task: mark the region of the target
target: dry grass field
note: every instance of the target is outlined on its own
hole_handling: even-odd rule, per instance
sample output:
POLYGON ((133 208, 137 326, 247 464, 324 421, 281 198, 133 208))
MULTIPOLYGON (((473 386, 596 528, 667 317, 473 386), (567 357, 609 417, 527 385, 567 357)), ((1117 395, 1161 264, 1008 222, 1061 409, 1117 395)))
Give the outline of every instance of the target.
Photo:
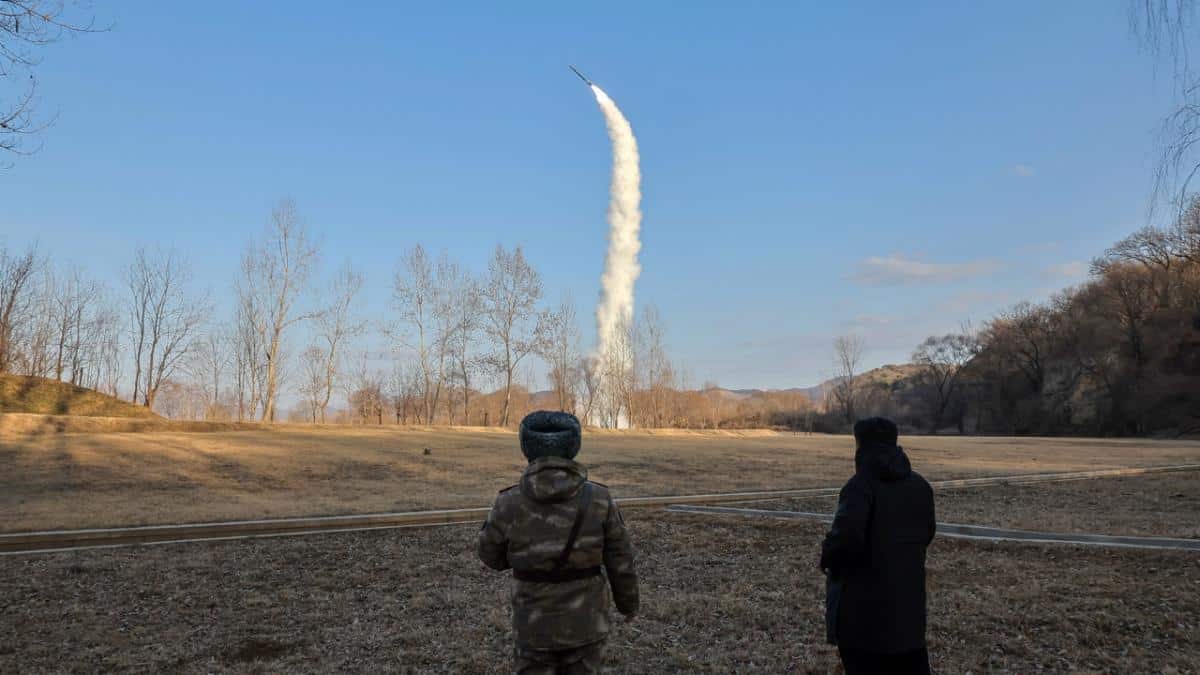
MULTIPOLYGON (((198 673, 325 672, 502 673, 509 662, 506 576, 484 570, 473 554, 475 527, 453 527, 97 551, 0 559, 0 672, 73 672, 122 671, 198 673)), ((1200 671, 1200 558, 1195 554, 937 540, 929 552, 930 648, 937 673, 1040 672, 1182 673, 1200 671)), ((823 580, 813 567, 823 527, 817 523, 753 521, 636 511, 628 519, 639 551, 644 613, 631 624, 619 624, 610 642, 610 672, 641 674, 654 672, 731 673, 835 672, 836 653, 822 642, 823 580)))
MULTIPOLYGON (((937 518, 942 522, 999 527, 1045 532, 1200 538, 1200 470, 1178 473, 1017 486, 1013 485, 938 490, 936 496, 937 518)), ((837 497, 821 497, 778 500, 743 504, 748 508, 775 509, 825 513, 833 513, 837 497)))
MULTIPOLYGON (((258 431, 26 434, 0 434, 0 530, 11 531, 482 506, 488 505, 497 490, 515 482, 523 465, 515 433, 493 430, 283 426, 258 431)), ((853 472, 852 443, 849 437, 792 435, 767 432, 663 432, 586 433, 581 460, 590 467, 592 478, 610 485, 619 496, 838 486, 853 472)), ((931 479, 1200 462, 1200 442, 1093 439, 1035 439, 915 437, 905 445, 918 469, 931 479)))
MULTIPOLYGON (((474 526, 415 529, 0 557, 0 672, 399 672, 504 673, 509 657, 506 576, 485 571, 474 555, 474 526)), ((513 482, 522 465, 514 434, 502 431, 283 427, 262 431, 22 434, 0 436, 0 507, 11 530, 487 505, 495 490, 513 482)), ((1196 672, 1200 666, 1200 559, 1195 554, 939 539, 930 550, 930 648, 939 672, 1196 672)), ((634 510, 627 514, 639 552, 644 612, 634 623, 619 625, 611 641, 611 672, 779 673, 836 671, 836 653, 822 642, 823 578, 812 568, 824 526, 814 522, 779 522, 634 510)), ((596 478, 626 496, 840 485, 853 469, 850 438, 762 433, 639 433, 588 433, 582 457, 596 478)), ((949 490, 938 494, 941 520, 1033 529, 1197 536, 1197 473, 1052 484, 949 490)), ((915 466, 931 479, 1200 462, 1200 442, 922 437, 907 440, 915 466)), ((754 505, 829 511, 833 501, 808 499, 754 505)))

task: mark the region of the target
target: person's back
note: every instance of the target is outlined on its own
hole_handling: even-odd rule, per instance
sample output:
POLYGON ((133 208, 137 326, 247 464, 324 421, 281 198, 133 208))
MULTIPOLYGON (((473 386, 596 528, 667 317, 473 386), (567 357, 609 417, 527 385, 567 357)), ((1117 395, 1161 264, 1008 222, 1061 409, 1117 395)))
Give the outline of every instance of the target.
POLYGON ((602 647, 609 631, 609 584, 618 610, 629 617, 638 610, 638 593, 632 548, 621 515, 606 486, 587 481, 586 468, 572 460, 579 447, 579 426, 574 417, 563 413, 533 413, 522 422, 522 450, 530 461, 519 484, 500 492, 479 536, 479 556, 485 564, 496 570, 513 569, 512 614, 516 645, 516 673, 597 672, 602 658, 602 647))
POLYGON ((896 442, 896 426, 888 420, 873 418, 856 423, 856 472, 841 491, 835 520, 823 544, 820 565, 830 577, 827 618, 830 641, 837 644, 848 673, 867 672, 928 672, 928 659, 925 649, 926 609, 925 576, 925 555, 936 529, 933 494, 927 481, 911 469, 910 461, 896 442))

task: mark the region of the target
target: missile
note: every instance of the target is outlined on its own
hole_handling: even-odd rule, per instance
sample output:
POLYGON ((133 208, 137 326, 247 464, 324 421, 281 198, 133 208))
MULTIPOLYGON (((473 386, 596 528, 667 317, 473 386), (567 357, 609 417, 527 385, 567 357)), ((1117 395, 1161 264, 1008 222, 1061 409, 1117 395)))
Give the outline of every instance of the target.
POLYGON ((584 82, 590 87, 594 84, 572 65, 567 66, 584 82))

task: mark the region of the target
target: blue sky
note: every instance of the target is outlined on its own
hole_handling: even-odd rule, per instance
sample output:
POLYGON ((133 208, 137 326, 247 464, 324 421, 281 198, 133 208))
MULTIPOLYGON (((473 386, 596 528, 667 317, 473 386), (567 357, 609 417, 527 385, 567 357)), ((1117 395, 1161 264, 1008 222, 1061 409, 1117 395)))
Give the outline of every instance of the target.
POLYGON ((565 67, 572 62, 608 91, 628 116, 641 144, 645 217, 637 305, 657 304, 667 324, 669 344, 695 386, 708 379, 734 388, 811 385, 829 374, 830 342, 837 333, 858 332, 866 339, 868 365, 902 361, 920 339, 1082 279, 1091 256, 1145 222, 1158 125, 1169 106, 1169 85, 1129 35, 1125 2, 897 3, 654 3, 484 3, 454 7, 398 3, 256 2, 216 11, 193 4, 127 0, 95 5, 113 31, 66 40, 47 49, 40 69, 42 109, 59 115, 40 152, 0 174, 0 236, 12 247, 34 239, 57 260, 77 264, 113 285, 136 245, 157 243, 187 252, 203 285, 226 307, 239 253, 281 197, 290 196, 322 242, 325 272, 349 257, 367 274, 367 313, 385 315, 396 259, 417 242, 481 270, 495 244, 522 245, 544 277, 550 301, 569 291, 578 304, 588 345, 603 259, 610 156, 602 119, 589 93, 565 67))

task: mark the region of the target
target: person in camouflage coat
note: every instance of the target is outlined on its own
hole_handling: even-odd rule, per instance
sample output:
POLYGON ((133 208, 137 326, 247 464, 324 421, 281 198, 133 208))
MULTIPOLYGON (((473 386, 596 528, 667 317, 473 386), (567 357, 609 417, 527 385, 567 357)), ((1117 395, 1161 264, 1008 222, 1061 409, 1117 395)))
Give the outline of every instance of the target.
POLYGON ((623 520, 607 486, 587 480, 587 468, 574 461, 582 443, 579 421, 566 413, 538 411, 527 416, 520 425, 521 448, 529 463, 518 484, 500 492, 478 536, 478 554, 483 563, 495 570, 513 569, 512 616, 515 638, 515 672, 521 674, 600 673, 603 647, 609 631, 609 588, 618 611, 628 619, 638 612, 639 599, 633 549, 623 520))

